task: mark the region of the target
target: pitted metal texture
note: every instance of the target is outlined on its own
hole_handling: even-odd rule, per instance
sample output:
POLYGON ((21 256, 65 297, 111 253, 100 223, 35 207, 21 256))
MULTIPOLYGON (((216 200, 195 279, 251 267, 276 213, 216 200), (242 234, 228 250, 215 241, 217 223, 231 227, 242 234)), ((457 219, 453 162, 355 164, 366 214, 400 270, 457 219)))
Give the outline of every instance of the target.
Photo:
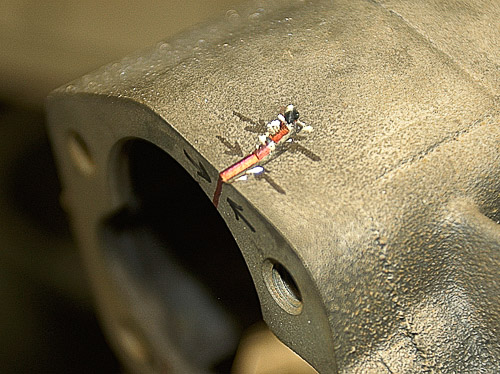
MULTIPOLYGON (((102 242, 97 232, 104 219, 131 202, 127 179, 117 172, 120 152, 129 139, 142 139, 159 147, 186 170, 211 200, 219 172, 255 148, 257 127, 275 117, 281 106, 293 103, 314 132, 298 140, 299 149, 286 151, 265 165, 267 178, 224 185, 218 210, 238 244, 254 282, 264 318, 274 333, 320 372, 365 373, 500 372, 500 133, 499 80, 500 6, 494 1, 420 1, 351 1, 294 1, 240 11, 238 17, 204 26, 90 74, 52 93, 48 106, 51 135, 72 217, 110 334, 116 336, 118 320, 133 319, 123 308, 125 300, 102 259, 102 242), (286 307, 273 280, 282 265, 298 289, 300 310, 286 307), (68 134, 78 134, 92 160, 90 173, 81 173, 68 153, 68 134)), ((155 354, 182 373, 188 366, 171 346, 170 353, 157 349, 155 354)), ((151 346, 171 339, 144 333, 151 346)))

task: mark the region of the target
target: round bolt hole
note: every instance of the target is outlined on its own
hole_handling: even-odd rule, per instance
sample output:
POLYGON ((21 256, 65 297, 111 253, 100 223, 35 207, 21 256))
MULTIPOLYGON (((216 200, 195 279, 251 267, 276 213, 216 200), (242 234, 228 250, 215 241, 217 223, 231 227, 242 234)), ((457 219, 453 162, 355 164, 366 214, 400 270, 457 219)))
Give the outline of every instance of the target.
POLYGON ((267 260, 264 266, 265 282, 271 294, 280 307, 288 313, 290 314, 297 315, 301 313, 303 304, 301 293, 295 281, 292 276, 284 266, 277 262, 267 260))
POLYGON ((89 176, 94 172, 95 165, 87 145, 80 135, 75 132, 69 133, 68 144, 69 152, 74 163, 83 174, 89 176))

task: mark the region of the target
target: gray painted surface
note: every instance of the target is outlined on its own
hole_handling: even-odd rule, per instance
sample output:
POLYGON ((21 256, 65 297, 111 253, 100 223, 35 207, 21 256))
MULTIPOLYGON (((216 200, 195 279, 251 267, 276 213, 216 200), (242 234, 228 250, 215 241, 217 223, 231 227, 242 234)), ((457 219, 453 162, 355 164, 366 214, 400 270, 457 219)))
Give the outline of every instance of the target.
POLYGON ((223 189, 219 211, 235 237, 251 271, 260 298, 265 319, 277 336, 322 372, 366 373, 493 372, 500 371, 500 209, 499 47, 500 6, 495 2, 447 2, 363 1, 310 2, 294 1, 242 12, 229 20, 201 28, 81 78, 53 94, 49 104, 52 137, 74 213, 74 222, 108 315, 117 306, 106 300, 105 269, 98 270, 98 243, 94 233, 100 219, 124 202, 113 183, 112 148, 126 136, 138 136, 160 146, 190 172, 211 199, 219 171, 237 160, 217 137, 238 143, 246 153, 254 149, 257 136, 249 131, 241 116, 267 121, 274 119, 281 105, 296 104, 304 122, 313 126, 315 131, 298 142, 321 160, 316 162, 302 153, 288 151, 265 165, 273 179, 286 193, 282 194, 262 180, 235 183, 223 189), (262 272, 267 257, 286 265, 304 296, 301 315, 289 315, 275 303, 266 286, 262 272), (69 129, 79 132, 92 150, 97 169, 91 177, 79 176, 66 155, 66 134, 69 129), (205 182, 182 153, 187 150, 206 167, 212 182, 205 182), (238 202, 256 233, 235 217, 227 199, 238 202))

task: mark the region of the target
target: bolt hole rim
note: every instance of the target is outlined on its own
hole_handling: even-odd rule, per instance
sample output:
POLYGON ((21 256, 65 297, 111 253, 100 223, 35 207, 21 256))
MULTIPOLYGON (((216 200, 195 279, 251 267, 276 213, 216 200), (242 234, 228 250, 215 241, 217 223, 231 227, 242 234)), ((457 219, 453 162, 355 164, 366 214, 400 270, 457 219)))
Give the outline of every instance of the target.
POLYGON ((277 304, 286 312, 292 315, 297 315, 301 314, 303 307, 303 299, 299 287, 291 274, 280 262, 269 259, 264 262, 264 279, 269 292, 277 304))
POLYGON ((86 176, 90 176, 94 173, 95 169, 95 164, 89 148, 87 144, 79 133, 72 131, 68 135, 68 147, 69 153, 73 163, 82 174, 86 176))

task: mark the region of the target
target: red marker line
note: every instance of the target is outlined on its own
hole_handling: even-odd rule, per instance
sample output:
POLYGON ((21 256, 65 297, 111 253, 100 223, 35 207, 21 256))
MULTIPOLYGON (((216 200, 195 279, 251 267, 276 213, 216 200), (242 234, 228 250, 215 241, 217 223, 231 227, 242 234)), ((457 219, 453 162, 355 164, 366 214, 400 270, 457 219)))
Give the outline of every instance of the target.
POLYGON ((285 121, 281 121, 279 131, 268 138, 272 141, 264 145, 260 145, 256 150, 239 161, 220 172, 216 188, 213 199, 214 206, 217 207, 219 202, 223 183, 227 183, 232 179, 255 165, 271 153, 274 145, 278 144, 281 139, 289 133, 289 129, 285 121))

